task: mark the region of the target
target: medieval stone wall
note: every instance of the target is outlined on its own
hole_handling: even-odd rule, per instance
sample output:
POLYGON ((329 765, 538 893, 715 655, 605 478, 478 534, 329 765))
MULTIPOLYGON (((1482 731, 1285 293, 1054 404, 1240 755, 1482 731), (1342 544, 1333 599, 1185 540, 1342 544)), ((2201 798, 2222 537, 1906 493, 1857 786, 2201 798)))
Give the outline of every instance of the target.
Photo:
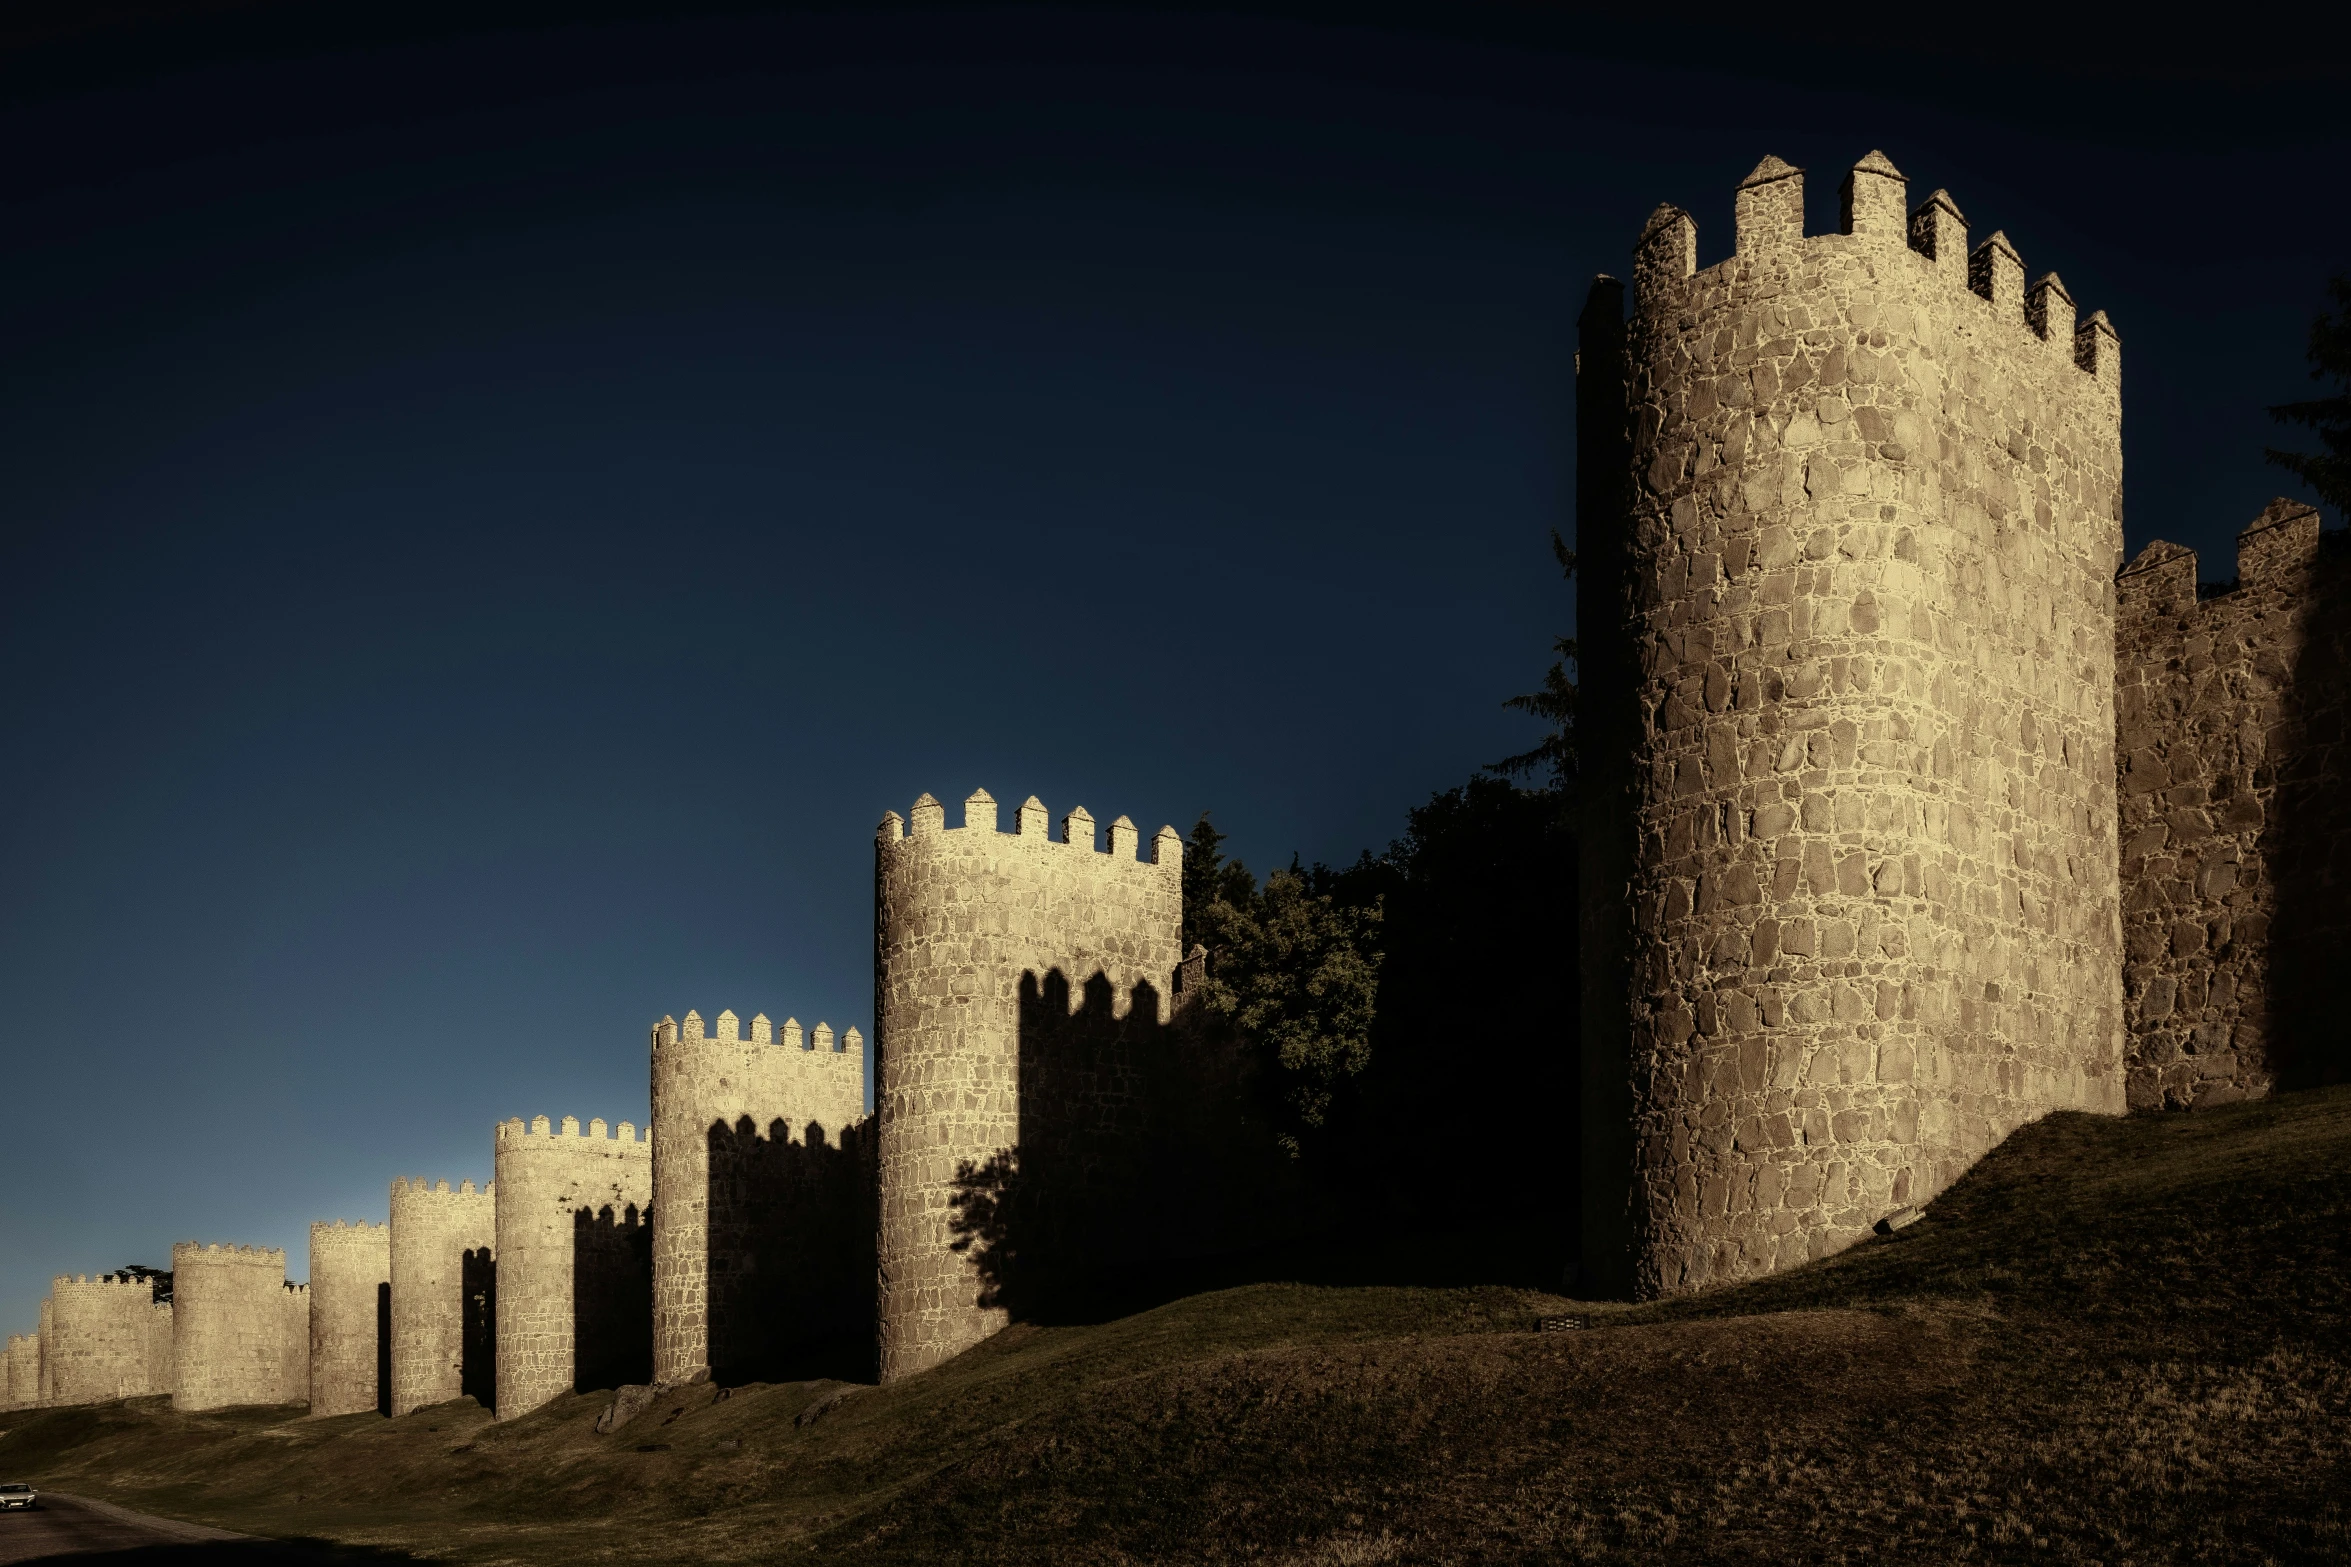
POLYGON ((40 1338, 35 1334, 9 1335, 6 1342, 4 1378, 0 1378, 0 1409, 15 1410, 40 1407, 40 1338))
POLYGON ((517 1418, 576 1388, 609 1387, 651 1380, 651 1133, 640 1139, 632 1123, 621 1122, 615 1138, 599 1118, 583 1133, 576 1118, 566 1116, 557 1131, 543 1115, 527 1125, 518 1117, 498 1125, 495 1141, 495 1196, 498 1287, 496 1318, 496 1417, 517 1418))
POLYGON ((93 1403, 171 1391, 169 1383, 155 1384, 150 1347, 150 1324, 155 1307, 153 1283, 143 1279, 105 1275, 94 1278, 85 1275, 55 1277, 50 1298, 53 1308, 49 1339, 51 1404, 63 1405, 93 1403))
POLYGON ((310 1228, 309 1404, 312 1416, 387 1411, 389 1406, 389 1351, 390 1237, 388 1224, 347 1225, 338 1219, 332 1225, 315 1221, 310 1228))
POLYGON ((754 1017, 747 1040, 735 1013, 723 1010, 707 1030, 699 1014, 689 1010, 682 1026, 666 1016, 651 1034, 654 1379, 675 1384, 712 1374, 723 1382, 793 1379, 816 1371, 793 1364, 797 1354, 834 1335, 844 1290, 871 1312, 873 1231, 857 1172, 866 1098, 863 1036, 854 1026, 839 1036, 821 1020, 811 1032, 789 1017, 779 1033, 764 1014, 754 1017))
POLYGON ((169 1302, 153 1302, 147 1307, 144 1325, 144 1349, 148 1388, 151 1394, 170 1394, 175 1386, 176 1366, 174 1309, 169 1302))
POLYGON ((191 1411, 238 1405, 297 1403, 306 1399, 308 1380, 308 1292, 285 1281, 282 1249, 178 1243, 173 1251, 175 1342, 174 1408, 191 1411))
POLYGON ((390 1191, 387 1252, 390 1290, 390 1413, 397 1415, 471 1395, 487 1408, 495 1398, 495 1188, 477 1190, 470 1179, 453 1192, 447 1179, 430 1186, 422 1177, 394 1179, 390 1191))
POLYGON ((2118 718, 2129 1102, 2176 1108, 2231 1103, 2283 1084, 2341 1080, 2346 1067, 2328 981, 2351 935, 2351 556, 2324 535, 2315 509, 2280 498, 2239 535, 2234 583, 2200 585, 2195 552, 2159 540, 2146 547, 2118 579, 2118 718))
POLYGON ((1633 757, 1620 801, 1601 801, 1596 831, 1624 833, 1625 884, 1586 889, 1625 931, 1587 944, 1593 962, 1617 953, 1631 971, 1586 972, 1587 994, 1629 1002, 1586 1046, 1604 1052, 1585 1113, 1630 1127, 1630 1167, 1587 1171, 1622 1203, 1586 1230, 1592 1283, 1654 1296, 1752 1276, 1846 1246, 1890 1209, 1932 1197, 2016 1126, 2056 1108, 2122 1109, 2112 583, 2120 552, 2119 379, 2115 336, 2100 314, 2082 323, 2054 275, 2026 289, 2023 262, 1998 233, 1970 253, 1958 208, 1939 191, 1908 216, 1902 175, 1874 153, 1846 181, 1844 233, 1805 235, 1801 172, 1768 158, 1737 191, 1734 256, 1700 272, 1693 221, 1670 206, 1652 216, 1638 250, 1625 366, 1584 363, 1582 375, 1626 378, 1629 495, 1620 516, 1581 518, 1587 549, 1625 565, 1579 608, 1584 646, 1610 641, 1635 690, 1615 732, 1586 741, 1633 757))
POLYGON ((51 1367, 49 1355, 54 1313, 53 1301, 45 1296, 40 1306, 37 1339, 39 1350, 35 1364, 36 1386, 36 1404, 45 1408, 51 1401, 51 1367))
MULTIPOLYGON (((877 837, 876 1099, 880 1192, 879 1372, 886 1382, 932 1366, 995 1332, 1007 1319, 956 1231, 960 1208, 967 1225, 974 1184, 1014 1157, 1022 1140, 1020 1066, 1022 987, 1059 972, 1071 997, 1083 997, 1099 978, 1114 1020, 1146 997, 1156 1023, 1166 1024, 1180 950, 1181 840, 1170 826, 1161 829, 1141 863, 1136 828, 1123 816, 1110 825, 1108 854, 1098 851, 1094 821, 1081 807, 1066 814, 1060 839, 1050 836, 1047 809, 1032 796, 1019 808, 1014 832, 999 832, 996 801, 980 790, 965 802, 963 828, 947 829, 942 807, 926 793, 906 820, 887 813, 877 837)), ((1123 1079, 1098 1076, 1099 1112, 1110 1115, 1123 1079)))

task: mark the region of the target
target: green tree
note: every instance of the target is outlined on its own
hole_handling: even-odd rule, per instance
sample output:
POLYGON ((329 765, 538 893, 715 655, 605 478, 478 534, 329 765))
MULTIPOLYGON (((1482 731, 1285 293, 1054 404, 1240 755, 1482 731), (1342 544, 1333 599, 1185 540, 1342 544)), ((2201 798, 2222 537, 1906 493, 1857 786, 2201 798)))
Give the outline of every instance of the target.
POLYGON ((1376 893, 1365 902, 1349 902, 1328 891, 1329 873, 1292 868, 1269 876, 1261 888, 1244 865, 1221 854, 1222 835, 1203 812, 1190 837, 1184 868, 1183 939, 1187 953, 1196 940, 1208 946, 1209 958, 1201 1003, 1212 1015, 1225 1019, 1260 1052, 1281 1105, 1281 1144, 1292 1157, 1301 1157, 1308 1140, 1325 1126, 1335 1094, 1369 1062, 1382 953, 1376 947, 1383 913, 1376 893))
POLYGON ((2266 460, 2295 474, 2326 503, 2351 516, 2351 273, 2331 278, 2326 288, 2337 308, 2319 313, 2310 330, 2307 350, 2311 380, 2336 384, 2335 395, 2269 407, 2269 413, 2278 423, 2303 426, 2317 433, 2322 450, 2313 452, 2266 449, 2266 460))
MULTIPOLYGON (((1538 690, 1506 699, 1503 706, 1530 714, 1550 725, 1550 730, 1534 748, 1494 763, 1487 771, 1504 776, 1548 773, 1551 788, 1564 791, 1571 787, 1576 774, 1577 638, 1564 636, 1554 639, 1555 660, 1538 690)), ((1551 547, 1566 579, 1574 579, 1577 557, 1554 528, 1551 533, 1551 547)))

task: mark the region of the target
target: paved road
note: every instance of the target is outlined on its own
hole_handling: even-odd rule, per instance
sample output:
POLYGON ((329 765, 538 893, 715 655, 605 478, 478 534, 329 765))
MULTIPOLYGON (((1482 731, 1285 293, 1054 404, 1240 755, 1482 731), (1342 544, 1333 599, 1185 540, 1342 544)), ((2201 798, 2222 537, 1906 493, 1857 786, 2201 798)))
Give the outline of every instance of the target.
POLYGON ((37 1510, 0 1513, 0 1565, 81 1557, 80 1567, 102 1563, 162 1567, 240 1567, 244 1564, 305 1564, 362 1560, 366 1555, 327 1555, 248 1536, 143 1514, 100 1501, 44 1490, 37 1510))

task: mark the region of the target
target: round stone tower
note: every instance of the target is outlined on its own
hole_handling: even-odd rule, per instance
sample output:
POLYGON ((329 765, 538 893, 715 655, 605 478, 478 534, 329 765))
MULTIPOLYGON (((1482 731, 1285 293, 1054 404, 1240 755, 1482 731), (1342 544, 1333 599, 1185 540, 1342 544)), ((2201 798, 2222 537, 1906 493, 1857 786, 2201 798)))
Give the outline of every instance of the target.
POLYGON ((339 1220, 332 1224, 313 1222, 310 1231, 310 1412, 315 1416, 383 1411, 388 1397, 388 1322, 390 1263, 389 1226, 365 1223, 350 1226, 339 1220))
POLYGON ((651 1136, 640 1139, 633 1123, 621 1122, 614 1136, 599 1117, 583 1132, 576 1117, 565 1116, 556 1130, 543 1115, 527 1126, 519 1116, 498 1124, 495 1134, 496 1251, 498 1260, 495 1367, 497 1419, 514 1419, 574 1390, 650 1381, 652 1312, 650 1274, 651 1136))
MULTIPOLYGON (((688 1010, 683 1026, 666 1017, 651 1030, 654 1379, 678 1384, 712 1374, 733 1381, 736 1367, 756 1366, 779 1326, 760 1306, 812 1258, 767 1255, 753 1210, 779 1208, 787 1198, 743 1165, 738 1128, 747 1119, 754 1144, 776 1136, 807 1151, 835 1147, 865 1119, 864 1036, 854 1025, 838 1036, 824 1021, 808 1032, 792 1017, 778 1030, 763 1013, 754 1017, 746 1040, 738 1016, 728 1009, 706 1026, 698 1013, 688 1010), (714 1143, 722 1164, 713 1170, 714 1143)), ((871 1286, 870 1248, 860 1283, 871 1286)))
POLYGON ((445 1178, 430 1186, 424 1178, 395 1178, 389 1191, 388 1274, 391 1290, 391 1414, 399 1415, 471 1394, 486 1407, 494 1400, 495 1192, 466 1180, 454 1192, 445 1178))
POLYGON ((297 1403, 307 1398, 307 1290, 287 1285, 281 1249, 178 1243, 172 1252, 175 1329, 173 1408, 188 1411, 240 1405, 297 1403))
POLYGON ((146 1279, 105 1274, 95 1278, 86 1276, 57 1276, 52 1283, 51 1402, 60 1405, 94 1403, 169 1391, 168 1382, 157 1386, 151 1352, 154 1285, 146 1279))
POLYGON ((1138 861, 1137 829, 1123 815, 1110 825, 1108 854, 1098 851, 1093 817, 1080 807, 1066 814, 1060 839, 1050 836, 1047 809, 1032 796, 1019 810, 1014 833, 998 831, 996 802, 982 789, 965 801, 963 828, 946 829, 943 808, 927 793, 914 804, 909 821, 888 812, 877 837, 876 1114, 880 1126, 879 1343, 881 1380, 891 1381, 937 1364, 999 1330, 1007 1319, 953 1229, 959 1184, 1020 1145, 1020 1005, 1022 977, 1059 970, 1075 990, 1101 975, 1123 1016, 1138 985, 1150 986, 1167 1021, 1180 954, 1182 842, 1171 826, 1159 829, 1148 861, 1138 861))
POLYGON ((2114 580, 2121 548, 2118 344, 2102 313, 2083 322, 2054 274, 2033 283, 2002 233, 1968 251, 1964 219, 1943 191, 1908 212, 1903 176, 1874 152, 1845 179, 1841 233, 1805 235, 1802 172, 1768 157, 1736 191, 1734 255, 1699 271, 1694 223, 1671 205, 1653 214, 1638 245, 1629 325, 1611 279, 1595 288, 1578 363, 1582 434, 1580 626, 1595 704, 1581 738, 1587 758, 1585 1262, 1592 1285, 1650 1296, 1736 1280, 1836 1251, 1897 1208, 1926 1202, 2019 1124, 2056 1109, 2123 1109, 2114 756, 2114 580))

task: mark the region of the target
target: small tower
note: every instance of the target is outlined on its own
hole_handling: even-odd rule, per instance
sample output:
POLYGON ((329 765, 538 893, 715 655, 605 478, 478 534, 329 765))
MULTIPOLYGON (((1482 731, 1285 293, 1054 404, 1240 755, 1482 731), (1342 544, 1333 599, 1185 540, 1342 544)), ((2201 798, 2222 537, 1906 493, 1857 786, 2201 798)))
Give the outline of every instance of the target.
POLYGON ((622 1121, 615 1135, 597 1118, 585 1130, 569 1115, 555 1129, 543 1115, 527 1125, 519 1116, 497 1125, 495 1137, 496 1250, 498 1262, 496 1325, 496 1416, 501 1421, 519 1417, 568 1392, 650 1381, 652 1313, 650 1241, 651 1137, 622 1121))
POLYGON ((816 1372, 802 1361, 812 1342, 869 1328, 873 1277, 864 1036, 854 1025, 837 1036, 825 1021, 806 1031, 794 1017, 777 1029, 763 1013, 753 1018, 747 1035, 730 1009, 708 1024, 692 1010, 681 1024, 667 1016, 651 1030, 654 1377, 659 1382, 785 1380, 816 1372))
POLYGON ((1579 621, 1593 701, 1582 743, 1598 765, 1585 793, 1585 1265, 1593 1288, 1658 1296, 1754 1276, 1849 1245, 1890 1209, 1930 1199, 2016 1126, 2059 1108, 2123 1108, 2115 825, 2113 576, 2120 554, 2119 375, 2115 335, 2101 313, 2082 321, 2054 275, 2033 282, 2004 234, 1968 252, 1965 219, 1942 191, 1908 212, 1902 174, 1874 152, 1845 177, 1842 233, 1804 234, 1803 171, 1767 157, 1734 193, 1734 254, 1699 271, 1693 220, 1671 205, 1650 217, 1635 254, 1629 328, 1612 279, 1596 284, 1583 326, 1578 402, 1598 420, 1580 460, 1607 470, 1579 483, 1579 621))
POLYGON ((390 1238, 388 1224, 347 1224, 337 1219, 333 1224, 314 1222, 310 1229, 310 1412, 316 1416, 389 1411, 390 1238))
POLYGON ((959 1182, 1012 1155, 1022 1141, 1019 1043, 1024 975, 1033 987, 1058 972, 1074 999, 1099 982, 1120 1016, 1143 994, 1164 1024, 1181 955, 1181 840, 1170 826, 1161 829, 1139 861, 1137 829, 1122 815, 1109 828, 1107 853, 1097 847, 1095 823, 1082 807, 1067 812, 1059 838, 1049 835, 1047 809, 1032 796, 1018 811, 1013 832, 999 831, 996 802, 982 789, 965 801, 962 828, 948 829, 941 805, 925 793, 905 820, 888 812, 877 835, 877 1054, 880 1185, 880 1372, 885 1382, 928 1368, 989 1336, 1007 1321, 952 1228, 959 1182))
POLYGON ((308 1396, 308 1290, 287 1284, 282 1249, 181 1243, 173 1248, 174 1371, 173 1408, 186 1412, 231 1406, 300 1403, 308 1396))
POLYGON ((158 1385, 150 1351, 155 1286, 146 1279, 133 1276, 56 1276, 51 1291, 50 1355, 51 1403, 57 1405, 95 1403, 170 1391, 169 1382, 158 1385))
POLYGON ((40 1407, 40 1340, 37 1332, 29 1334, 11 1334, 6 1341, 4 1381, 0 1381, 0 1409, 15 1411, 40 1407))
POLYGON ((387 1252, 390 1293, 390 1413, 395 1416, 469 1395, 488 1408, 495 1399, 494 1351, 496 1286, 494 1186, 478 1190, 470 1179, 453 1191, 447 1179, 432 1183, 420 1178, 395 1178, 390 1187, 387 1252))

